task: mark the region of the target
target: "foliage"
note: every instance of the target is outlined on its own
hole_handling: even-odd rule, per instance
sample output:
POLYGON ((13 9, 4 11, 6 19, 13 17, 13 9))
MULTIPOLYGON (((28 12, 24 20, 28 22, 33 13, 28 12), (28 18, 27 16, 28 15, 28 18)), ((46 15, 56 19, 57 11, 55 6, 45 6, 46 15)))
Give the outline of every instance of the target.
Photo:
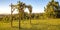
POLYGON ((45 9, 44 7, 45 11, 45 15, 49 18, 56 18, 57 12, 54 11, 58 11, 59 3, 53 0, 51 2, 50 1, 46 7, 45 9))

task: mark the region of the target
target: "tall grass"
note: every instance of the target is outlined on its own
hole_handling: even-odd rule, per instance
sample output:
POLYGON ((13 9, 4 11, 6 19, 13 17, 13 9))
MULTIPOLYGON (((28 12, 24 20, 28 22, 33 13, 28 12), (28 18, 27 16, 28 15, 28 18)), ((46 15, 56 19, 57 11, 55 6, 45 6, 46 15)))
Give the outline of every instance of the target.
MULTIPOLYGON (((30 25, 30 20, 24 20, 26 21, 22 20, 21 20, 20 24, 21 22, 21 30, 60 30, 60 19, 45 19, 43 20, 31 20, 31 24, 30 25)), ((19 30, 18 27, 18 23, 19 25, 18 21, 13 21, 13 26, 15 27, 11 27, 11 26, 10 22, 6 23, 4 22, 0 22, 0 30, 19 30)))

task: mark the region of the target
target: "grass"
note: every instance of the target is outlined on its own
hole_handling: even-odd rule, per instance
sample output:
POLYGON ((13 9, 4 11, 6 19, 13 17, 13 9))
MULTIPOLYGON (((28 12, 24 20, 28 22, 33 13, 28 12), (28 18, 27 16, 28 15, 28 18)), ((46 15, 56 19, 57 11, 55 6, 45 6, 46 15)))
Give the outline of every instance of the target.
MULTIPOLYGON (((42 20, 38 19, 39 20, 31 20, 31 25, 29 20, 27 20, 23 21, 25 20, 21 20, 21 29, 20 30, 55 30, 60 30, 60 19, 42 19, 44 20, 40 19, 42 20)), ((18 21, 13 21, 13 26, 15 27, 11 27, 11 26, 10 22, 6 23, 1 21, 0 24, 0 30, 18 30, 18 21)))

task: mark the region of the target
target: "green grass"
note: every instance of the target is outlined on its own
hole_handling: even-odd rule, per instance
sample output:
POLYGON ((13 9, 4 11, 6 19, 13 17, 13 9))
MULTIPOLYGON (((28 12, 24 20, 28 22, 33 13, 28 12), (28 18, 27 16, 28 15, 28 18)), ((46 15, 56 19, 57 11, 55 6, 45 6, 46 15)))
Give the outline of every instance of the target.
MULTIPOLYGON (((20 30, 55 30, 60 30, 60 19, 42 19, 44 20, 40 19, 41 20, 37 19, 39 20, 31 20, 31 25, 29 20, 27 20, 23 21, 25 20, 21 20, 21 29, 20 30)), ((18 30, 18 21, 13 21, 13 26, 15 27, 11 27, 11 26, 10 22, 6 23, 2 21, 0 23, 0 30, 18 30)))

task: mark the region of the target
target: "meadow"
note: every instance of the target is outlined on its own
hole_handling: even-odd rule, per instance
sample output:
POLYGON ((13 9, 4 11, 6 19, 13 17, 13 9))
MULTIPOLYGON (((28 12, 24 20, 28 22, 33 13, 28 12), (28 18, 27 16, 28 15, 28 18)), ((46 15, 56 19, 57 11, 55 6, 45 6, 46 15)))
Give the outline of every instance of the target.
MULTIPOLYGON (((21 22, 19 23, 21 23, 20 27, 21 25, 21 29, 20 30, 60 30, 60 19, 38 19, 36 20, 31 20, 31 24, 30 25, 30 20, 21 20, 21 22)), ((18 21, 13 21, 13 27, 11 27, 11 22, 6 22, 0 21, 0 30, 19 30, 18 26, 18 21)))

